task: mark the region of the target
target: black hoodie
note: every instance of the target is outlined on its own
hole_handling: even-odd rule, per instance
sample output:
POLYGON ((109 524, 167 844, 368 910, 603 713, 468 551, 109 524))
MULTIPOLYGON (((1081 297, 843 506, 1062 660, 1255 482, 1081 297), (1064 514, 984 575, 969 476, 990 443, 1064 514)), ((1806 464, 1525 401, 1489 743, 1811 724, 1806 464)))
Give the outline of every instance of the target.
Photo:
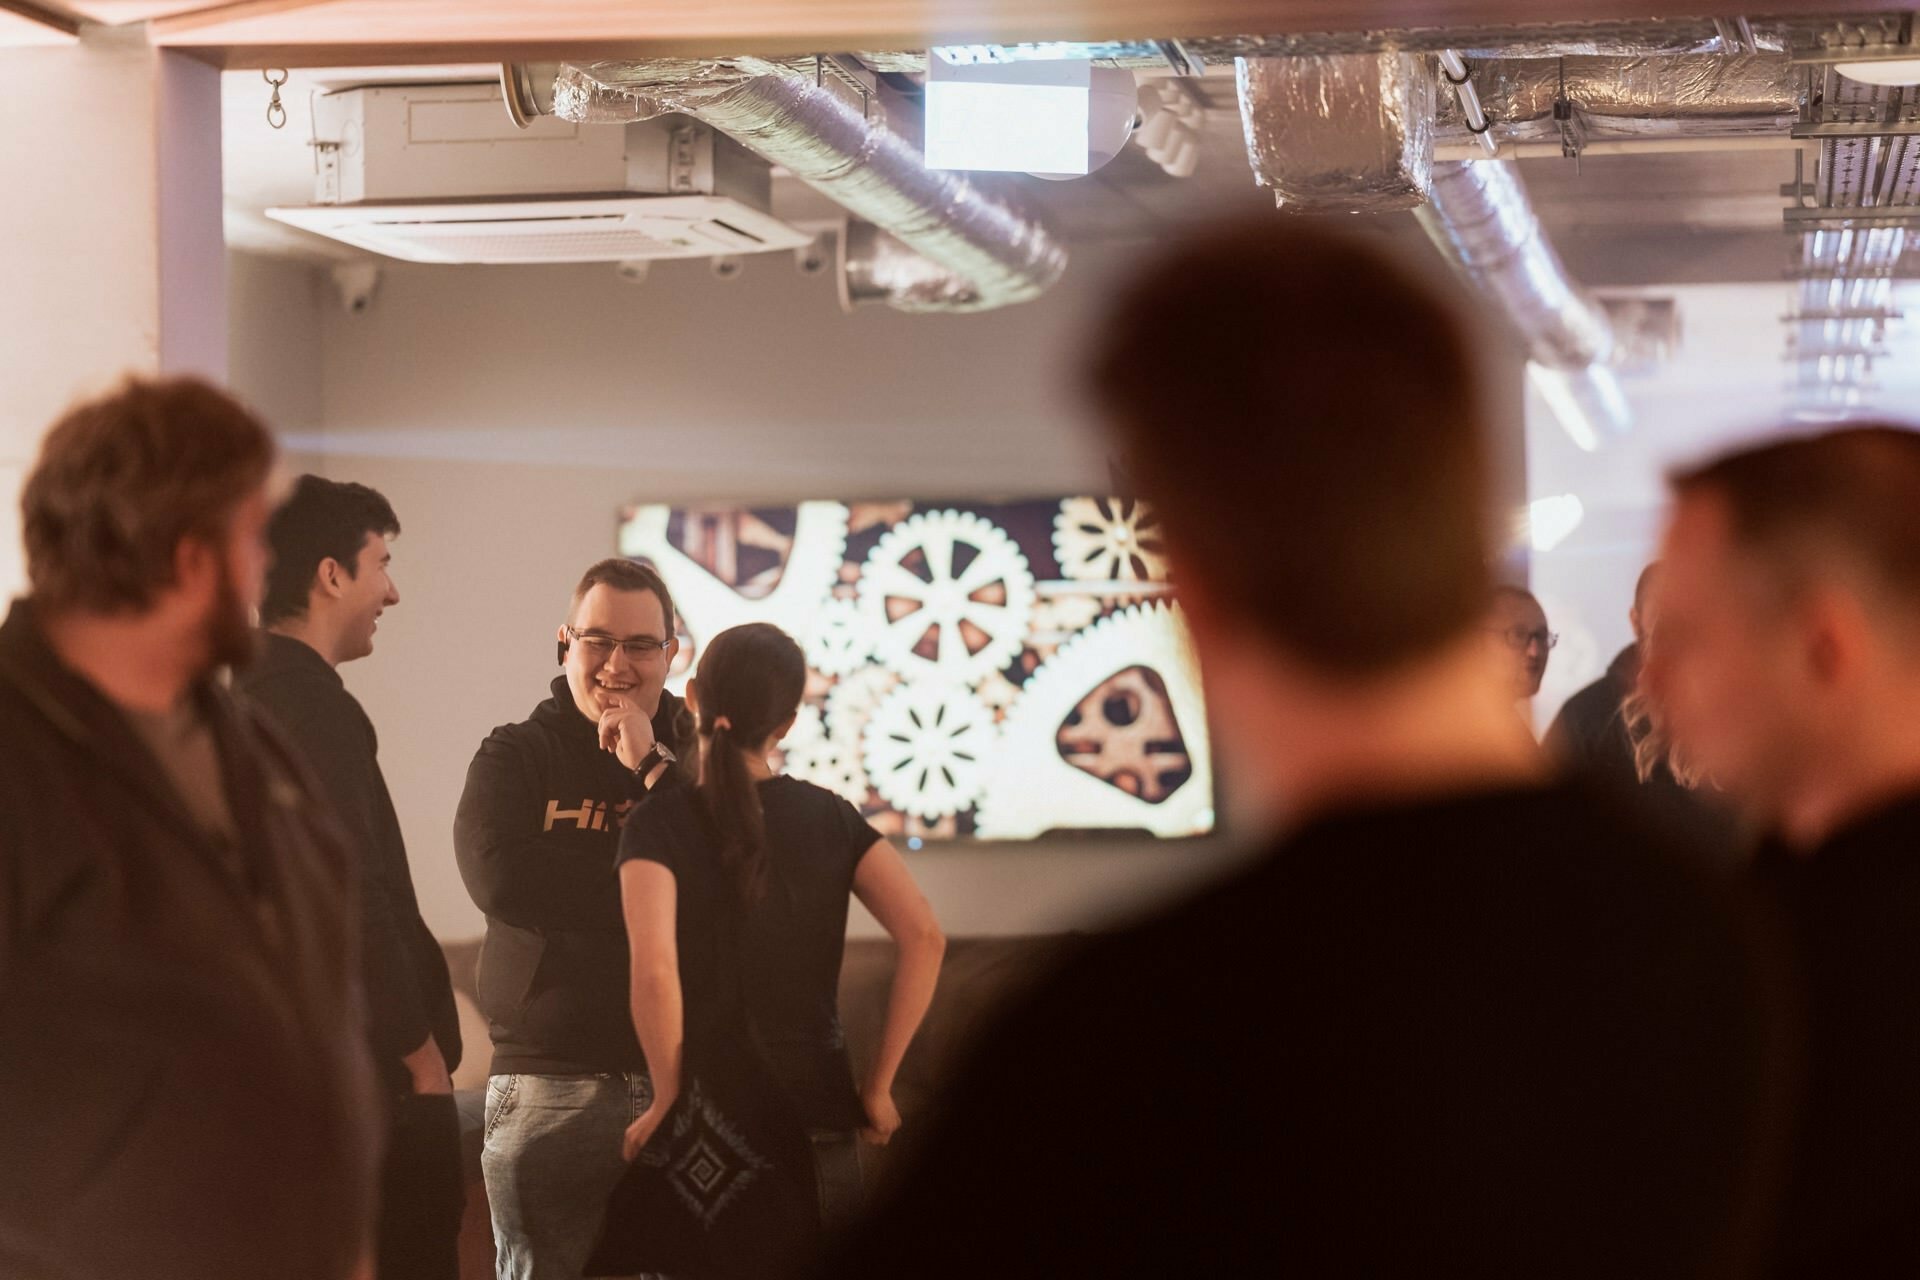
MULTIPOLYGON (((645 1069, 628 1008, 628 955, 615 862, 620 828, 647 792, 613 754, 599 747, 597 725, 580 713, 564 675, 526 721, 494 729, 472 761, 455 821, 455 852, 466 888, 488 919, 477 978, 480 1004, 490 1023, 494 1074, 594 1074, 645 1069)), ((686 740, 683 703, 665 693, 652 723, 656 737, 678 753, 686 740)))

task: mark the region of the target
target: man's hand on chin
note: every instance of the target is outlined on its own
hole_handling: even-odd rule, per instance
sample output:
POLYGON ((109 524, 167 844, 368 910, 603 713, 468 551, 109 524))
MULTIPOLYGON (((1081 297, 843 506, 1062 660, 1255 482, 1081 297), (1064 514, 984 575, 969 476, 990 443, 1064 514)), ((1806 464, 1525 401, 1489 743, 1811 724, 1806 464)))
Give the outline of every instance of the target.
POLYGON ((595 692, 605 708, 599 718, 599 740, 602 748, 613 752, 627 769, 636 770, 651 750, 655 741, 650 715, 629 695, 600 690, 595 692))

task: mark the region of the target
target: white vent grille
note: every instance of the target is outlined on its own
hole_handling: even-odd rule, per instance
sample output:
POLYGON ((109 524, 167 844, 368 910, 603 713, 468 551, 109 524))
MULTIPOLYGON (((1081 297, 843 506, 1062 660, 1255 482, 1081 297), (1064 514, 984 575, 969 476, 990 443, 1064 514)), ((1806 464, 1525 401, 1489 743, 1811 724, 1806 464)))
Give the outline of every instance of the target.
POLYGON ((699 195, 416 204, 334 205, 268 209, 268 216, 285 223, 380 254, 409 261, 448 264, 500 264, 611 261, 713 256, 798 248, 810 243, 812 236, 736 200, 720 196, 699 195))

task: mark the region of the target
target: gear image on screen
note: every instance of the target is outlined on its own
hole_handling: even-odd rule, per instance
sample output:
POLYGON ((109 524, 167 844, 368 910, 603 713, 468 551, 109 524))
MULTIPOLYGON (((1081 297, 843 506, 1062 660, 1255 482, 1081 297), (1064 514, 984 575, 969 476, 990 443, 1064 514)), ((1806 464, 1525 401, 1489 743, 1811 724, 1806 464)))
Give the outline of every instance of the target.
POLYGON ((676 599, 682 644, 668 686, 682 692, 707 639, 744 622, 772 622, 801 642, 810 665, 806 699, 774 766, 848 797, 882 832, 914 842, 953 839, 1023 840, 1072 831, 1132 832, 1166 839, 1205 835, 1214 829, 1214 785, 1201 689, 1153 509, 1134 500, 1099 496, 999 503, 808 502, 782 507, 637 505, 622 512, 618 551, 659 568, 676 599))

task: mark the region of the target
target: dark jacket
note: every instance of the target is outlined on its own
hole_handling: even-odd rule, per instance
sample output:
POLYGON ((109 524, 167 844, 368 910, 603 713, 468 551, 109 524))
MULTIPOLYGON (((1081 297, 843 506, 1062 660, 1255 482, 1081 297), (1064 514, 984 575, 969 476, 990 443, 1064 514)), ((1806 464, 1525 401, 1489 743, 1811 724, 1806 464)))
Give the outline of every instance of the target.
POLYGON ((215 740, 236 835, 231 848, 204 833, 129 720, 88 682, 62 665, 40 634, 32 602, 18 602, 0 632, 0 1099, 0 1274, 228 1278, 270 1276, 337 1280, 369 1236, 379 1108, 373 1098, 357 978, 353 873, 339 833, 302 766, 258 714, 207 682, 191 693, 215 740))
POLYGON ((443 952, 420 913, 400 825, 378 761, 375 727, 336 671, 313 648, 298 640, 267 632, 261 658, 237 678, 236 688, 264 708, 305 758, 346 829, 359 865, 363 984, 368 1007, 369 1039, 384 1083, 393 1093, 409 1093, 412 1081, 402 1060, 432 1035, 451 1070, 458 1066, 462 1050, 457 1010, 443 952))
MULTIPOLYGON (((615 862, 619 831, 646 791, 613 754, 599 747, 597 726, 578 711, 565 678, 557 677, 548 698, 522 723, 495 728, 473 759, 454 824, 455 849, 464 884, 488 919, 477 978, 481 1008, 489 1020, 496 1074, 592 1074, 645 1069, 628 1006, 628 955, 615 862)), ((682 703, 665 693, 652 725, 657 738, 679 753, 685 744, 682 703)))
POLYGON ((1920 1038, 1915 992, 1920 991, 1920 789, 1839 830, 1809 857, 1770 844, 1758 860, 1758 878, 1776 895, 1793 930, 1808 987, 1807 1081, 1783 1218, 1782 1275, 1797 1277, 1920 1275, 1920 1038))
POLYGON ((1619 786, 1632 786, 1638 782, 1633 747, 1622 712, 1622 703, 1633 690, 1639 667, 1638 645, 1629 645, 1616 656, 1604 676, 1569 697, 1550 727, 1544 741, 1556 758, 1577 771, 1619 786))

